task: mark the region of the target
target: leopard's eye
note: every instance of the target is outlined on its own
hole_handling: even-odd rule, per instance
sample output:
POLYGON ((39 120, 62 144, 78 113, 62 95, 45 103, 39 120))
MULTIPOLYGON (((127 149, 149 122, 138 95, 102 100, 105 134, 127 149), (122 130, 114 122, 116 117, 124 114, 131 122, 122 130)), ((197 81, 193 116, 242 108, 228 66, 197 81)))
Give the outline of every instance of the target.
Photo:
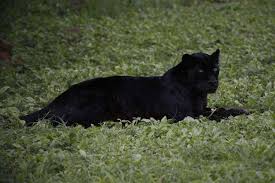
POLYGON ((216 72, 219 70, 216 68, 214 68, 213 71, 216 72))
POLYGON ((200 68, 198 72, 201 73, 203 73, 205 71, 201 69, 200 68))

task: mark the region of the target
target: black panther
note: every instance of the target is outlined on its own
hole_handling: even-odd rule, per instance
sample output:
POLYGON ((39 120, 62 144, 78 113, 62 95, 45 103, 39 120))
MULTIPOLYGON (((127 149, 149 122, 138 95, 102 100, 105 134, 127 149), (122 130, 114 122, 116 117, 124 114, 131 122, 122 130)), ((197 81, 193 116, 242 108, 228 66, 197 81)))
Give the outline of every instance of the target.
POLYGON ((115 76, 111 77, 91 79, 72 86, 66 91, 53 100, 48 106, 38 111, 28 115, 19 118, 25 120, 27 125, 31 125, 40 119, 50 119, 54 125, 64 121, 68 126, 77 123, 89 128, 92 124, 96 125, 108 120, 117 121, 116 119, 131 120, 135 117, 160 119, 165 116, 176 121, 183 120, 187 115, 196 118, 203 114, 211 119, 219 121, 220 119, 243 114, 248 114, 244 109, 231 109, 219 108, 214 110, 207 107, 207 95, 216 91, 218 87, 219 61, 220 50, 219 49, 210 55, 204 53, 184 54, 180 63, 166 72, 162 76, 148 77, 115 76))

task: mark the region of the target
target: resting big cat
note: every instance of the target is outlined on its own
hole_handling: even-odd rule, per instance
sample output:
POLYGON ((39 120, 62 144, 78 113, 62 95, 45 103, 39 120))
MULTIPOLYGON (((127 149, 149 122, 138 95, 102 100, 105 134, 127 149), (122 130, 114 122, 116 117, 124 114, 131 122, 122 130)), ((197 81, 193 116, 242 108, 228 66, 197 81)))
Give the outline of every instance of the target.
POLYGON ((197 117, 201 115, 207 116, 211 119, 218 120, 230 116, 234 116, 248 113, 242 109, 228 109, 220 108, 213 111, 207 107, 207 95, 216 91, 218 87, 219 63, 220 50, 217 50, 210 55, 204 53, 184 54, 180 63, 166 72, 162 76, 146 77, 117 76, 91 79, 72 86, 66 91, 60 95, 44 108, 31 114, 25 116, 21 116, 20 119, 25 120, 27 125, 31 125, 40 119, 50 119, 54 125, 64 121, 68 126, 77 123, 87 127, 91 126, 91 124, 99 124, 107 120, 118 121, 116 119, 131 120, 135 117, 160 119, 164 117, 171 118, 177 121, 183 120, 186 116, 197 117))

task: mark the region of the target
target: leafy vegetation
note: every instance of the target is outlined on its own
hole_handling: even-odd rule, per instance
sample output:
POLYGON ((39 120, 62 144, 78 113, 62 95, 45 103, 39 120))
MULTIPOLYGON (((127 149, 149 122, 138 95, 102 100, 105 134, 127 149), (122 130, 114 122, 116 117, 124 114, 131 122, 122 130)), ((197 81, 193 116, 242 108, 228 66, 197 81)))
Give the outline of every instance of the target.
POLYGON ((176 1, 167 4, 163 1, 128 1, 139 5, 131 5, 121 0, 115 5, 102 4, 98 5, 93 0, 85 6, 77 6, 66 1, 31 1, 15 5, 13 0, 6 4, 2 3, 0 7, 7 6, 1 13, 1 31, 0 36, 14 45, 12 63, 0 62, 0 182, 180 182, 272 182, 275 178, 274 160, 275 98, 274 82, 275 76, 275 34, 274 1, 264 0, 242 0, 176 1), (74 127, 59 126, 55 129, 44 120, 31 128, 24 127, 24 122, 19 120, 18 116, 39 109, 71 85, 89 78, 116 75, 127 75, 140 76, 159 75, 180 61, 182 54, 200 51, 212 53, 217 48, 221 49, 221 62, 220 85, 218 92, 209 97, 209 106, 245 107, 254 114, 231 118, 218 123, 204 118, 194 119, 188 118, 178 123, 172 123, 164 117, 161 121, 150 119, 135 119, 133 124, 124 127, 119 123, 107 122, 102 126, 85 129, 80 126, 74 127), (104 11, 97 8, 98 12, 93 12, 93 6, 102 7, 104 11), (24 7, 24 12, 19 7, 24 7))

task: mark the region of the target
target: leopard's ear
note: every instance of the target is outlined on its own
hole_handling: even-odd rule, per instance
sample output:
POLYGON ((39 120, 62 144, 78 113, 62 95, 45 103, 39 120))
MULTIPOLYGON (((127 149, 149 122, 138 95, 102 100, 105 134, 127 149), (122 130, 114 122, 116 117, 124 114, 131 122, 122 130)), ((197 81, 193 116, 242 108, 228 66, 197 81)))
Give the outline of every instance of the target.
POLYGON ((211 57, 214 62, 219 63, 220 51, 218 48, 216 51, 212 53, 211 57))
POLYGON ((190 60, 191 56, 192 55, 186 54, 185 53, 182 57, 182 61, 184 62, 188 62, 186 61, 190 60))
POLYGON ((182 57, 181 65, 185 68, 188 68, 193 65, 191 64, 193 63, 192 60, 192 55, 188 54, 184 54, 182 57))

